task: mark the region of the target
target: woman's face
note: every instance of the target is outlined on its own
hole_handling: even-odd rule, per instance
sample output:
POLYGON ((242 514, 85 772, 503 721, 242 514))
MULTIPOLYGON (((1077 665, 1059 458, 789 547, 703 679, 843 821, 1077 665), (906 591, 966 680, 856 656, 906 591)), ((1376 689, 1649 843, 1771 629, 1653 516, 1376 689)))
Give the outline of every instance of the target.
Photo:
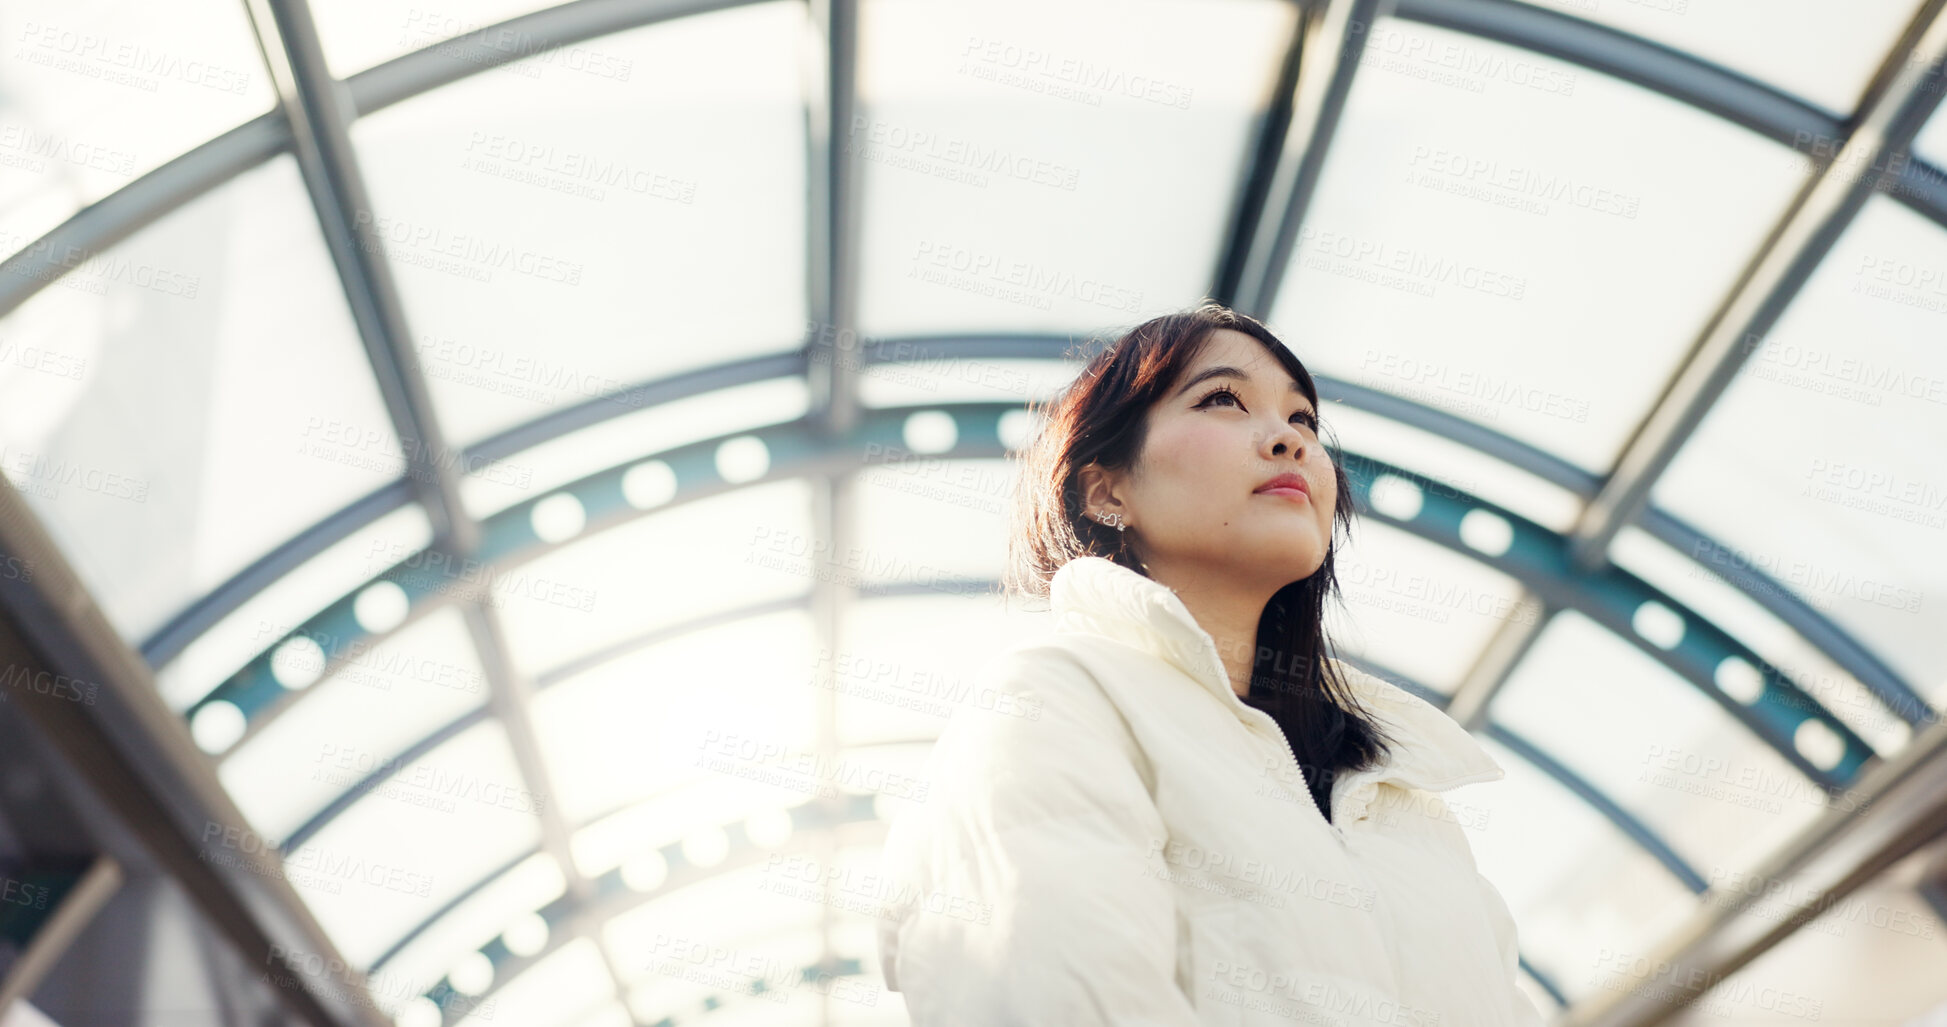
POLYGON ((1096 479, 1109 485, 1085 491, 1091 514, 1121 509, 1137 554, 1153 573, 1166 570, 1186 579, 1214 573, 1273 589, 1310 576, 1321 566, 1330 542, 1337 497, 1335 469, 1317 434, 1316 412, 1288 371, 1255 339, 1233 329, 1213 331, 1203 350, 1150 411, 1146 440, 1131 472, 1096 479), (1287 473, 1303 480, 1304 492, 1265 489, 1270 480, 1287 473))

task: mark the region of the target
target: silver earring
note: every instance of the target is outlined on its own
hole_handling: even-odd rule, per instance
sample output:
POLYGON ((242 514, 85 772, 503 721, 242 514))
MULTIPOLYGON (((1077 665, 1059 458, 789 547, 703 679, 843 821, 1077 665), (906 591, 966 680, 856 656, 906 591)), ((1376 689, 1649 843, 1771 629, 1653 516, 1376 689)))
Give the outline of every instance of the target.
POLYGON ((1098 518, 1100 522, 1108 526, 1114 527, 1119 532, 1126 530, 1120 511, 1102 515, 1098 518))

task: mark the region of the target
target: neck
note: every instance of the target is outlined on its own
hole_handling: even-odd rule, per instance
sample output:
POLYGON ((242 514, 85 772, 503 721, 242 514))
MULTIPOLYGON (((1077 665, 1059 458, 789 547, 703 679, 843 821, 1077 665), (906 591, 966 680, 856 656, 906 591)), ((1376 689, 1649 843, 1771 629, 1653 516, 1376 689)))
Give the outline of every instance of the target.
POLYGON ((1200 627, 1211 636, 1233 691, 1241 697, 1248 695, 1255 663, 1257 630, 1266 605, 1273 593, 1263 593, 1207 571, 1193 572, 1181 569, 1159 568, 1153 561, 1148 563, 1150 577, 1173 590, 1200 627))

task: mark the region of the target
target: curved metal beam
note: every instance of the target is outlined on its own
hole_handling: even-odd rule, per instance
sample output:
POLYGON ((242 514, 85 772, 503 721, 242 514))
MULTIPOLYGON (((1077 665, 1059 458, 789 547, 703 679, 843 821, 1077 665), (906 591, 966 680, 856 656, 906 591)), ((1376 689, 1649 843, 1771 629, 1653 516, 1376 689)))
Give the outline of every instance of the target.
POLYGON ((358 531, 415 501, 409 483, 401 478, 351 502, 247 565, 224 583, 185 607, 142 642, 139 651, 151 668, 160 668, 185 650, 192 642, 284 577, 358 531))
POLYGON ((373 206, 349 135, 353 114, 328 67, 307 0, 248 0, 246 5, 290 131, 291 146, 329 254, 338 273, 349 310, 407 466, 406 479, 433 522, 435 536, 445 545, 462 552, 472 547, 477 527, 465 512, 454 467, 444 456, 449 453, 414 346, 402 301, 371 212, 373 206))
MULTIPOLYGON (((1811 137, 1840 138, 1841 120, 1816 106, 1712 64, 1633 35, 1508 0, 1399 0, 1395 16, 1518 46, 1610 74, 1712 113, 1788 146, 1811 137)), ((0 264, 0 317, 66 270, 61 253, 97 252, 125 239, 162 216, 292 146, 289 126, 275 111, 224 133, 97 201, 0 264)), ((431 45, 354 75, 344 81, 359 116, 534 53, 532 48, 511 48, 491 42, 503 33, 564 45, 688 15, 732 8, 754 0, 577 0, 431 45)), ((1947 171, 1915 158, 1880 183, 1881 190, 1918 213, 1947 228, 1947 171)))
MULTIPOLYGON (((162 217, 280 153, 294 152, 291 125, 281 108, 259 116, 201 144, 86 207, 19 252, 0 262, 0 318, 80 261, 121 242, 162 217)), ((341 84, 349 92, 354 118, 532 54, 549 46, 562 46, 671 19, 739 6, 757 0, 575 0, 428 46, 352 76, 341 84), (508 47, 504 39, 523 40, 522 46, 508 47)))
MULTIPOLYGON (((1340 454, 1362 511, 1517 577, 1550 603, 1583 611, 1705 692, 1809 776, 1829 788, 1844 784, 1873 753, 1860 738, 1788 679, 1707 620, 1689 614, 1680 602, 1616 567, 1588 574, 1570 566, 1560 536, 1511 512, 1410 471, 1354 454, 1340 454), (1630 625, 1636 608, 1651 600, 1682 614, 1687 631, 1675 650, 1662 650, 1636 635, 1630 625), (1845 760, 1830 770, 1816 767, 1796 751, 1792 734, 1807 717, 1820 720, 1847 744, 1845 760), (1412 483, 1425 499, 1420 509, 1408 520, 1371 509, 1369 489, 1381 474, 1412 483), (1720 692, 1715 683, 1717 665, 1730 658, 1742 659, 1760 671, 1766 687, 1758 700, 1748 706, 1720 692), (1461 538, 1460 521, 1470 515, 1495 517, 1508 525, 1509 549, 1497 554, 1477 552, 1461 538)), ((997 425, 1014 403, 932 405, 872 410, 852 439, 829 442, 811 437, 800 420, 740 434, 762 439, 773 456, 763 482, 813 473, 833 473, 864 463, 868 451, 903 452, 903 419, 919 410, 947 410, 960 425, 959 442, 949 456, 962 459, 1005 456, 997 425)), ((531 508, 549 496, 538 496, 487 519, 481 561, 495 569, 521 565, 574 540, 546 543, 534 533, 531 508)), ((574 495, 588 515, 582 538, 648 513, 629 504, 621 479, 639 460, 631 460, 552 491, 574 495)), ((270 671, 275 644, 191 708, 190 715, 209 702, 230 701, 253 720, 288 693, 270 671)), ((291 633, 311 637, 326 649, 328 672, 375 638, 356 623, 355 590, 291 633)), ((713 454, 725 439, 708 439, 643 459, 662 459, 677 476, 677 501, 688 501, 736 488, 718 475, 713 454)), ((415 612, 449 602, 448 579, 436 569, 451 564, 435 554, 415 554, 377 576, 405 590, 415 612)))
MULTIPOLYGON (((440 726, 386 760, 306 820, 281 843, 280 848, 290 852, 304 845, 341 813, 388 780, 395 772, 420 760, 457 735, 488 718, 490 710, 483 704, 440 726)), ((539 692, 588 669, 671 638, 753 617, 805 606, 805 597, 754 604, 653 629, 534 676, 534 688, 539 692)))
POLYGON ((1293 101, 1295 130, 1286 137, 1259 223, 1254 225, 1237 284, 1236 306, 1254 317, 1268 318, 1299 242, 1299 232, 1324 169, 1329 151, 1373 26, 1393 9, 1395 0, 1320 0, 1300 6, 1300 17, 1305 20, 1303 49, 1293 101))
MULTIPOLYGON (((1457 441, 1586 499, 1597 492, 1597 476, 1528 443, 1442 410, 1351 382, 1320 375, 1321 396, 1457 441)), ((510 429, 468 450, 467 459, 499 459, 633 410, 652 400, 662 402, 787 374, 798 354, 779 354, 676 375, 636 386, 618 396, 635 397, 628 402, 594 399, 548 416, 543 421, 510 429)), ((211 591, 144 646, 159 652, 178 651, 194 637, 191 628, 204 630, 238 608, 266 584, 363 526, 358 517, 374 518, 397 507, 376 500, 377 493, 319 522, 267 557, 211 591)), ((1924 704, 1915 705, 1913 690, 1830 621, 1786 590, 1745 575, 1731 582, 1805 635, 1902 715, 1926 716, 1924 704)), ((1017 335, 929 336, 876 341, 861 348, 861 359, 871 365, 918 359, 1067 359, 1078 336, 1017 335)), ((1711 540, 1694 533, 1672 531, 1655 507, 1645 513, 1643 526, 1686 553, 1711 540)))
POLYGON ((1568 559, 1566 538, 1510 511, 1413 472, 1354 454, 1340 458, 1351 480, 1360 512, 1488 565, 1515 578, 1553 608, 1576 609, 1692 685, 1752 731, 1802 773, 1830 791, 1849 784, 1876 755, 1851 728, 1735 638, 1654 586, 1612 565, 1591 573, 1574 567, 1568 559), (1831 768, 1818 767, 1796 749, 1795 733, 1805 720, 1816 720, 1844 742, 1844 756, 1831 768), (1634 613, 1646 603, 1657 603, 1681 618, 1683 633, 1669 650, 1656 645, 1634 632, 1634 613), (1382 475, 1416 487, 1422 500, 1411 517, 1398 517, 1372 508, 1369 490, 1382 475), (1729 660, 1741 660, 1761 677, 1764 687, 1749 705, 1723 692, 1717 683, 1717 667, 1729 660), (1467 544, 1461 522, 1484 516, 1500 520, 1508 540, 1504 550, 1486 553, 1467 544))
MULTIPOLYGON (((1914 728, 1940 718, 1927 701, 1874 652, 1816 608, 1799 598, 1788 586, 1755 567, 1734 562, 1712 562, 1707 569, 1784 623, 1866 688, 1889 711, 1914 728)), ((1720 543, 1660 508, 1649 507, 1638 520, 1639 528, 1696 563, 1701 554, 1717 551, 1720 543)))
POLYGON ((1938 4, 1928 4, 1907 29, 1867 101, 1840 137, 1844 143, 1808 182, 1696 340, 1673 379, 1631 437, 1607 479, 1571 533, 1571 557, 1578 565, 1593 568, 1605 562, 1611 541, 1624 525, 1634 522, 1648 502, 1651 489, 1713 407, 1881 183, 1887 163, 1906 153, 1913 139, 1940 102, 1947 71, 1947 23, 1938 4))
POLYGON ((289 124, 280 110, 259 116, 195 147, 87 206, 26 247, 0 261, 0 318, 13 312, 30 297, 85 260, 104 251, 237 176, 292 148, 289 124))
MULTIPOLYGON (((695 867, 683 859, 680 842, 662 846, 657 853, 671 868, 670 877, 654 891, 638 892, 625 885, 619 867, 597 879, 594 904, 563 895, 537 911, 550 928, 549 941, 540 951, 517 958, 499 938, 477 949, 495 969, 493 986, 480 995, 460 995, 445 979, 435 983, 423 996, 448 1012, 447 1023, 459 1020, 459 1011, 477 1007, 494 993, 587 929, 718 875, 756 865, 770 851, 752 842, 737 823, 721 825, 732 845, 725 861, 707 868, 695 867)), ((1706 883, 1651 829, 1598 790, 1510 729, 1492 724, 1489 735, 1590 803, 1626 836, 1639 845, 1696 894, 1705 890, 1706 883)), ((835 814, 825 812, 812 802, 791 809, 794 832, 836 829, 843 824, 876 822, 870 796, 847 796, 835 814)), ((535 850, 515 858, 484 877, 406 933, 372 964, 375 973, 440 919, 540 850, 535 850)), ((1519 966, 1559 1003, 1565 1005, 1567 1000, 1553 980, 1523 958, 1519 966)), ((1439 695, 1408 679, 1403 687, 1438 704, 1439 695)), ((640 804, 631 802, 591 818, 595 823, 640 804)), ((1396 676, 1382 668, 1357 661, 1362 668, 1391 679, 1396 676)))
MULTIPOLYGON (((622 866, 594 878, 588 897, 579 898, 569 891, 536 911, 550 927, 548 941, 539 951, 524 956, 515 954, 499 936, 478 949, 494 967, 493 983, 478 995, 461 994, 443 977, 423 994, 442 1009, 447 1027, 462 1019, 466 1009, 487 1002, 501 987, 540 963, 572 939, 583 935, 589 926, 604 923, 644 905, 727 872, 757 866, 775 851, 752 840, 739 822, 720 826, 730 842, 725 860, 709 867, 697 867, 684 858, 680 841, 659 847, 657 852, 669 869, 664 883, 650 891, 635 891, 625 880, 622 866)), ((847 824, 877 822, 872 795, 848 795, 835 804, 811 802, 789 809, 794 834, 830 831, 847 824)), ((422 933, 432 920, 416 927, 409 937, 422 933)), ((373 973, 383 964, 375 963, 373 973)))
MULTIPOLYGON (((1401 15, 1412 17, 1417 9, 1440 9, 1434 15, 1420 18, 1427 21, 1436 21, 1443 16, 1451 21, 1464 20, 1470 15, 1478 25, 1486 25, 1510 11, 1519 10, 1527 13, 1515 16, 1518 18, 1529 18, 1528 22, 1509 21, 1499 30, 1506 34, 1514 31, 1506 26, 1534 28, 1542 23, 1536 18, 1550 16, 1550 12, 1492 0, 1474 0, 1468 3, 1439 4, 1426 0, 1404 0, 1401 15), (1465 16, 1453 12, 1467 12, 1465 16)), ((367 79, 364 87, 372 91, 368 94, 361 95, 359 89, 354 89, 354 96, 361 100, 358 105, 360 111, 371 110, 410 95, 410 91, 400 89, 401 84, 407 82, 415 76, 432 70, 432 64, 430 58, 422 65, 402 65, 398 62, 393 62, 365 74, 372 77, 367 79), (397 95, 389 95, 387 90, 391 90, 397 95)), ((116 198, 128 201, 136 201, 134 209, 147 211, 151 219, 182 201, 182 179, 178 178, 174 189, 164 188, 167 183, 160 179, 151 180, 155 172, 117 194, 116 198), (169 202, 157 203, 158 197, 178 197, 169 202), (150 186, 143 190, 136 190, 136 186, 146 182, 150 186)), ((1940 215, 1940 208, 1937 204, 1941 191, 1939 187, 1942 177, 1921 165, 1913 174, 1919 174, 1927 189, 1913 189, 1909 176, 1893 180, 1890 184, 1882 183, 1881 187, 1910 205, 1921 204, 1915 208, 1936 219, 1947 223, 1940 215), (1930 211, 1924 208, 1927 203, 1935 203, 1934 209, 1930 211)), ((1765 120, 1762 108, 1775 102, 1775 97, 1769 100, 1748 95, 1728 106, 1719 107, 1721 96, 1736 92, 1735 88, 1721 95, 1715 92, 1700 95, 1703 100, 1693 99, 1688 100, 1749 127, 1758 128, 1765 120)), ((63 225, 61 229, 73 229, 73 234, 52 233, 44 242, 60 239, 72 239, 86 233, 84 229, 103 239, 124 238, 138 228, 133 215, 125 212, 123 220, 95 218, 86 224, 81 223, 80 216, 63 225)), ((577 17, 589 15, 598 8, 612 14, 626 9, 638 13, 651 5, 668 16, 673 16, 731 5, 727 4, 660 4, 654 5, 611 3, 598 3, 594 0, 583 0, 583 2, 566 6, 577 9, 577 17)), ((230 168, 224 174, 223 161, 231 158, 217 159, 214 164, 206 163, 201 166, 203 178, 210 181, 201 188, 206 189, 241 170, 245 164, 230 168)), ((1644 78, 1640 83, 1673 95, 1672 90, 1682 88, 1683 82, 1673 80, 1662 84, 1650 78, 1644 78)), ((223 156, 216 151, 214 143, 205 145, 179 161, 192 157, 201 158, 217 158, 223 156)), ((272 117, 253 122, 236 131, 241 132, 248 130, 257 132, 261 142, 261 134, 266 125, 274 123, 276 119, 272 117)), ((529 21, 553 15, 553 11, 508 23, 531 23, 530 32, 538 30, 550 23, 545 21, 529 21)), ((435 80, 438 76, 433 75, 422 78, 423 88, 431 88, 444 82, 435 80)), ((23 264, 17 264, 12 259, 0 269, 8 269, 29 266, 33 261, 30 255, 23 264)), ((17 305, 20 299, 34 290, 30 288, 18 291, 12 298, 12 305, 17 305)), ((1592 59, 1584 62, 1599 69, 1617 73, 1619 69, 1601 67, 1592 59)), ((484 66, 477 64, 467 64, 466 73, 484 70, 484 66)), ((1795 139, 1805 124, 1812 124, 1808 119, 1794 129, 1790 138, 1795 139)), ((38 282, 33 276, 22 275, 18 279, 23 282, 38 282)), ((611 28, 598 31, 591 31, 586 38, 616 29, 611 28)), ((556 39, 552 45, 561 45, 569 41, 565 36, 556 39)), ((260 573, 268 567, 261 562, 252 566, 260 573)), ((256 158, 259 162, 274 154, 274 149, 256 158)), ((429 57, 433 55, 423 54, 399 59, 407 62, 414 57, 429 57)), ((490 29, 472 35, 483 40, 490 29)), ((0 304, 4 304, 8 294, 0 290, 0 304)), ((616 15, 623 23, 636 14, 624 16, 616 15)), ((180 171, 196 163, 192 161, 175 170, 180 171)), ((1635 38, 1619 34, 1614 34, 1624 40, 1631 40, 1635 38)), ((0 312, 4 312, 10 306, 0 305, 0 312)), ((1642 58, 1644 54, 1633 54, 1632 58, 1642 58)), ((1648 61, 1641 64, 1645 67, 1656 62, 1648 61)), ((1463 25, 1454 24, 1450 27, 1460 27, 1466 30, 1463 25)), ((464 75, 453 75, 448 81, 464 75)), ((1610 40, 1609 45, 1615 45, 1616 40, 1610 40)), ((1867 675, 1860 675, 1863 681, 1867 675)), ((1481 34, 1489 34, 1481 30, 1481 34)))
POLYGON ((344 82, 359 117, 447 85, 543 52, 662 22, 738 7, 758 0, 572 0, 435 43, 349 76, 344 82))
MULTIPOLYGON (((152 667, 159 667, 181 653, 189 644, 276 581, 376 520, 410 504, 414 498, 404 479, 387 484, 322 519, 240 571, 184 609, 142 643, 141 651, 152 667)), ((803 353, 793 351, 750 358, 674 374, 633 386, 617 393, 584 401, 499 432, 467 448, 461 462, 468 467, 486 464, 637 410, 688 397, 803 373, 803 353)))
POLYGON ((1397 17, 1486 39, 1562 60, 1614 77, 1702 110, 1788 146, 1807 130, 1831 139, 1841 129, 1841 118, 1792 94, 1696 56, 1642 37, 1559 11, 1510 0, 1398 0, 1397 17))
MULTIPOLYGON (((1729 657, 1756 660, 1743 648, 1669 598, 1613 568, 1593 581, 1576 579, 1560 558, 1561 539, 1507 512, 1468 497, 1442 495, 1443 486, 1364 458, 1340 455, 1356 490, 1355 499, 1367 513, 1512 574, 1558 605, 1579 610, 1624 637, 1705 692, 1815 781, 1832 788, 1851 780, 1873 755, 1846 727, 1780 676, 1767 677, 1759 700, 1747 706, 1722 694, 1715 686, 1715 667, 1729 657), (1628 624, 1637 605, 1650 600, 1661 602, 1685 619, 1688 631, 1676 649, 1665 651, 1635 637, 1628 624), (1849 744, 1845 760, 1830 770, 1814 767, 1791 746, 1798 725, 1805 719, 1819 719, 1849 744), (1370 511, 1369 492, 1381 474, 1416 482, 1428 497, 1414 517, 1404 520, 1370 511), (1512 543, 1502 554, 1472 552, 1457 536, 1460 520, 1481 510, 1510 522, 1512 543)), ((1690 887, 1699 880, 1652 832, 1566 770, 1518 741, 1511 745, 1594 806, 1690 887)), ((568 487, 593 513, 594 531, 642 513, 637 511, 603 513, 597 494, 613 484, 620 468, 598 473, 568 487)), ((878 411, 865 425, 879 436, 894 436, 909 409, 878 411)), ((966 420, 991 432, 1011 404, 982 404, 966 420)), ((358 796, 347 793, 298 832, 308 837, 358 796)), ((688 460, 665 453, 677 467, 696 465, 714 449, 715 439, 687 447, 697 454, 688 460)), ((353 790, 366 792, 407 761, 392 760, 353 790)), ((998 449, 998 440, 962 430, 962 445, 971 449, 998 449)), ((412 752, 425 752, 459 728, 448 726, 413 747, 412 752)), ((803 473, 790 459, 772 463, 775 477, 803 473)), ((721 489, 692 481, 689 492, 679 491, 678 500, 721 489)), ((799 462, 819 464, 818 446, 809 446, 796 456, 799 462)), ((525 557, 510 549, 502 554, 510 561, 525 557)), ((240 707, 257 708, 257 704, 233 697, 240 707)), ((750 615, 748 609, 719 616, 750 615)), ((518 509, 505 516, 524 519, 518 509)), ((263 687, 246 681, 238 688, 263 687)), ((534 538, 529 548, 543 547, 534 538)))
MULTIPOLYGON (((1844 140, 1856 118, 1838 116, 1803 99, 1696 56, 1635 35, 1543 7, 1510 0, 1399 0, 1395 16, 1514 46, 1609 75, 1710 113, 1801 152, 1812 142, 1844 140)), ((1938 224, 1947 227, 1947 172, 1918 158, 1898 161, 1898 170, 1874 176, 1874 187, 1938 224)))
POLYGON ((1693 894, 1701 894, 1709 888, 1708 880, 1677 853, 1663 837, 1638 818, 1623 808, 1601 790, 1524 736, 1491 719, 1483 727, 1483 733, 1517 754, 1525 761, 1539 769, 1596 810, 1627 837, 1654 859, 1693 894))

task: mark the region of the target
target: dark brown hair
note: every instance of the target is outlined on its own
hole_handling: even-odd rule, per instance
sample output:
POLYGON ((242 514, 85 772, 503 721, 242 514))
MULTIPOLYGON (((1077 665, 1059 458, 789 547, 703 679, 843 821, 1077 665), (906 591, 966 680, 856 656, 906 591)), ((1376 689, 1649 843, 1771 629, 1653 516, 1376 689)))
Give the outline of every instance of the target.
MULTIPOLYGON (((1195 308, 1150 319, 1089 355, 1074 381, 1047 402, 1029 405, 1039 425, 1022 454, 1003 586, 1009 594, 1046 599, 1053 574, 1073 558, 1098 555, 1147 576, 1122 532, 1085 517, 1078 470, 1092 463, 1117 471, 1133 466, 1142 452, 1151 409, 1192 364, 1217 329, 1233 329, 1256 339, 1297 382, 1315 411, 1319 409, 1315 382, 1296 356, 1263 323, 1208 300, 1195 308)), ((1335 540, 1315 574, 1282 587, 1268 602, 1258 624, 1249 694, 1242 701, 1271 715, 1285 734, 1318 807, 1329 820, 1331 785, 1340 773, 1372 766, 1383 757, 1388 744, 1377 724, 1333 669, 1323 619, 1326 601, 1339 596, 1334 566, 1335 540)), ((1335 445, 1322 437, 1338 483, 1333 526, 1349 534, 1354 510, 1352 491, 1335 445)))

